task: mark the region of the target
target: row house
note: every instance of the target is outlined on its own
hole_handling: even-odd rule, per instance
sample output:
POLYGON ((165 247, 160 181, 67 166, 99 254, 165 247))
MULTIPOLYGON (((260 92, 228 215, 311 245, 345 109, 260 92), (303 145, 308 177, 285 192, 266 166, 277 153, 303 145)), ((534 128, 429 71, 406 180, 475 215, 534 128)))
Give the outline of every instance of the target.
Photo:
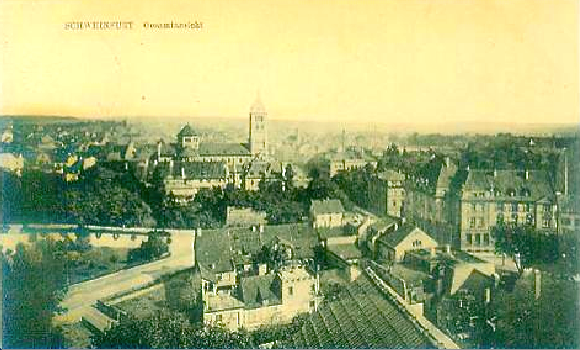
POLYGON ((368 182, 369 208, 380 215, 386 215, 394 217, 401 217, 405 196, 404 182, 405 176, 403 173, 391 170, 388 170, 371 177, 370 181, 368 182))
POLYGON ((440 170, 435 180, 420 176, 411 174, 405 182, 405 201, 403 207, 403 215, 406 220, 412 221, 423 229, 431 233, 434 238, 442 244, 452 244, 457 220, 456 215, 458 203, 455 195, 456 191, 453 183, 454 179, 458 173, 458 166, 447 158, 440 170))
POLYGON ((538 230, 555 232, 557 225, 557 205, 555 193, 550 183, 548 175, 545 171, 537 170, 520 171, 516 170, 470 170, 462 190, 459 215, 460 219, 460 228, 459 241, 461 249, 471 252, 493 252, 495 243, 492 233, 492 228, 501 223, 530 226, 538 230))

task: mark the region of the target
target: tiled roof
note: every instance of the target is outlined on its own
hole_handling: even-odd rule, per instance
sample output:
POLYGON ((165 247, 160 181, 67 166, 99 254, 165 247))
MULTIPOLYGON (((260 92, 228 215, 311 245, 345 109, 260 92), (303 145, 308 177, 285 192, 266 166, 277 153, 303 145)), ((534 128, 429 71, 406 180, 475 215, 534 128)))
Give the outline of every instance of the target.
POLYGON ((417 227, 412 225, 403 225, 396 231, 384 234, 380 236, 378 240, 386 244, 391 247, 396 247, 400 243, 412 232, 416 230, 421 230, 417 227))
POLYGON ((473 269, 468 276, 458 288, 458 290, 467 290, 473 293, 479 294, 485 291, 485 288, 491 288, 494 284, 494 280, 492 277, 488 276, 477 270, 473 269))
POLYGON ((528 179, 526 179, 524 171, 512 170, 496 170, 494 175, 494 170, 470 170, 464 186, 464 190, 474 190, 489 191, 493 190, 497 196, 510 196, 510 192, 515 192, 514 197, 522 197, 534 200, 553 197, 554 193, 548 175, 545 171, 537 170, 528 170, 528 179), (524 195, 527 191, 529 196, 524 195))
POLYGON ((342 259, 359 259, 362 257, 362 253, 354 244, 348 243, 343 243, 339 244, 328 244, 327 249, 338 256, 342 259))
POLYGON ((345 211, 340 200, 332 199, 334 200, 322 200, 324 201, 317 200, 313 200, 311 206, 314 215, 317 215, 331 213, 341 213, 345 211))
POLYGON ((274 288, 273 283, 276 276, 272 274, 266 275, 252 276, 241 279, 241 297, 246 307, 251 308, 261 306, 263 301, 266 301, 270 304, 280 304, 280 298, 277 294, 274 288))
POLYGON ((232 261, 239 261, 236 255, 253 254, 259 252, 264 245, 269 245, 279 239, 289 242, 292 246, 295 259, 312 259, 314 256, 313 248, 317 245, 318 239, 315 232, 310 228, 308 224, 289 224, 285 225, 265 226, 264 232, 254 231, 248 228, 225 228, 203 232, 202 236, 196 238, 195 251, 196 249, 196 259, 200 265, 206 272, 211 273, 223 271, 228 271, 233 268, 232 261))
POLYGON ((401 311, 390 301, 385 298, 365 275, 361 275, 355 282, 346 285, 344 290, 340 292, 337 299, 328 302, 321 306, 318 311, 309 316, 299 331, 293 335, 293 346, 299 348, 434 348, 429 341, 401 311))
POLYGON ((291 224, 266 226, 264 231, 261 236, 262 238, 262 244, 267 244, 273 241, 274 239, 279 238, 291 243, 293 250, 294 258, 299 259, 310 259, 314 257, 314 253, 313 249, 318 243, 318 238, 316 234, 306 222, 305 224, 291 224))
POLYGON ((383 217, 371 223, 370 227, 374 230, 378 232, 380 232, 392 226, 398 222, 398 220, 393 218, 383 217))
POLYGON ((216 143, 204 142, 199 145, 198 152, 200 156, 250 156, 249 150, 241 144, 237 143, 216 143))
POLYGON ((408 265, 408 267, 402 264, 393 264, 389 272, 394 276, 403 279, 407 283, 414 285, 420 285, 426 280, 430 278, 430 275, 422 271, 417 270, 408 265))
POLYGON ((174 167, 174 177, 181 177, 181 169, 183 168, 187 179, 216 179, 225 178, 226 176, 224 165, 224 163, 218 162, 186 162, 179 164, 174 167))

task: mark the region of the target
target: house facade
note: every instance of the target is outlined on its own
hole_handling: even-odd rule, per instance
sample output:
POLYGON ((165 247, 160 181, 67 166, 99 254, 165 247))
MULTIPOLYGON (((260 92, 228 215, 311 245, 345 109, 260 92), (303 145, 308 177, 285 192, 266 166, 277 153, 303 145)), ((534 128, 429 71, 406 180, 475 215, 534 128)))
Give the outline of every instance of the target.
POLYGON ((313 200, 309 211, 311 223, 314 228, 333 227, 338 227, 343 226, 343 221, 344 209, 340 200, 313 200))
POLYGON ((379 260, 384 260, 393 263, 402 262, 408 252, 422 250, 433 251, 438 247, 438 243, 430 236, 418 227, 406 225, 395 231, 386 233, 378 238, 375 243, 376 245, 376 255, 379 260))

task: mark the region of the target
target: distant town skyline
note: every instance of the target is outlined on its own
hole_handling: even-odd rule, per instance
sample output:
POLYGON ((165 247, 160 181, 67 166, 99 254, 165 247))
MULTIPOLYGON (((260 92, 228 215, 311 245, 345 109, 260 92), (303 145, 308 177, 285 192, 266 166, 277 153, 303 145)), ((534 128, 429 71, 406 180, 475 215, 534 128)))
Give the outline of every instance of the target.
POLYGON ((578 1, 491 1, 477 0, 468 2, 411 0, 407 1, 279 1, 275 3, 257 0, 241 1, 153 1, 144 6, 138 1, 115 2, 106 0, 99 2, 79 1, 64 7, 57 1, 8 1, 0 3, 3 30, 1 34, 0 115, 59 115, 86 118, 125 118, 174 116, 178 118, 212 116, 247 118, 250 106, 259 90, 270 120, 297 120, 420 124, 466 122, 529 123, 579 123, 578 1), (134 28, 119 30, 71 30, 64 27, 69 21, 132 20, 134 28), (202 28, 188 30, 143 28, 144 23, 166 23, 171 22, 203 22, 202 28))

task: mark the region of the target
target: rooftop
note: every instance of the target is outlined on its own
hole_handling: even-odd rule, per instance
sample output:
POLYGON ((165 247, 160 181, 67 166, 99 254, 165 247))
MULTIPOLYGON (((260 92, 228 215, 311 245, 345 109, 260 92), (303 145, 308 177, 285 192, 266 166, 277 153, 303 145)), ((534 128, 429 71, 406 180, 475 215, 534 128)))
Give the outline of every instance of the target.
POLYGON ((311 209, 314 215, 318 215, 330 213, 343 213, 344 209, 340 200, 333 199, 331 200, 313 200, 311 205, 311 209))
POLYGON ((361 275, 355 282, 347 284, 335 300, 326 303, 309 316, 299 331, 292 336, 293 345, 298 348, 434 348, 430 342, 402 311, 390 301, 386 299, 365 275, 361 275))
POLYGON ((496 196, 507 196, 519 198, 525 198, 533 200, 538 200, 544 198, 551 198, 554 193, 547 172, 540 170, 528 170, 526 179, 526 171, 511 170, 470 170, 463 189, 469 191, 487 191, 496 196))
POLYGON ((340 244, 328 244, 327 249, 341 258, 346 260, 351 259, 359 259, 362 257, 362 253, 354 244, 346 243, 342 243, 340 244))
POLYGON ((178 138, 195 136, 197 135, 192 128, 188 122, 180 131, 178 134, 178 138))
POLYGON ((241 297, 246 307, 250 308, 255 307, 259 307, 266 303, 269 305, 278 304, 281 302, 279 296, 278 296, 274 287, 274 281, 276 276, 272 274, 267 275, 249 276, 240 280, 241 288, 241 297))
POLYGON ((406 282, 412 285, 418 285, 422 284, 424 280, 429 279, 430 275, 422 271, 416 270, 411 267, 404 264, 394 264, 391 268, 390 273, 394 276, 402 279, 406 282))
POLYGON ((199 145, 198 152, 200 156, 250 156, 249 150, 240 143, 220 143, 208 142, 204 142, 199 145))
POLYGON ((391 247, 395 247, 405 239, 411 232, 418 231, 423 232, 421 229, 413 225, 404 225, 400 227, 399 226, 398 230, 388 233, 381 235, 378 239, 379 241, 384 243, 391 247))

